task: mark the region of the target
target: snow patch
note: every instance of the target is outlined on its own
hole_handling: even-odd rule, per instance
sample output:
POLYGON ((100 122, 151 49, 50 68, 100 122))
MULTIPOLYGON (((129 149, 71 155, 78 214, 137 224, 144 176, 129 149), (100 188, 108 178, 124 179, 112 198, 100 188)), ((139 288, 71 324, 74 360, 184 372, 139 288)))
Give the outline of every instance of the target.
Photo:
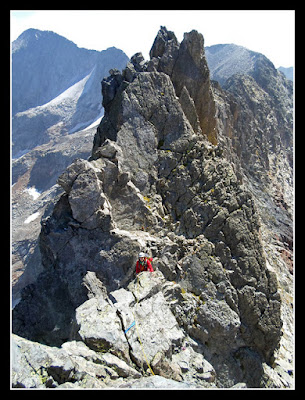
POLYGON ((99 125, 100 122, 103 117, 103 109, 96 118, 92 120, 85 122, 79 123, 70 130, 69 133, 70 134, 77 132, 84 132, 99 125))
POLYGON ((18 151, 16 155, 12 155, 12 160, 17 160, 15 159, 21 158, 25 155, 31 150, 28 149, 24 149, 26 150, 22 150, 18 151))
POLYGON ((37 218, 38 218, 40 214, 39 212, 36 212, 34 213, 27 218, 24 222, 24 224, 27 224, 33 221, 37 218))
POLYGON ((68 99, 73 99, 73 103, 74 101, 75 105, 82 94, 84 90, 86 83, 90 77, 94 69, 94 67, 89 74, 82 79, 71 86, 55 98, 41 106, 37 106, 41 109, 48 108, 48 107, 57 105, 68 99))
POLYGON ((103 110, 100 115, 99 115, 95 121, 94 121, 88 126, 84 129, 84 131, 88 130, 100 124, 102 117, 103 119, 103 113, 104 115, 103 110))
POLYGON ((39 197, 41 193, 34 187, 30 187, 32 188, 26 188, 24 191, 26 192, 35 200, 39 197))
POLYGON ((71 86, 56 97, 48 102, 42 105, 37 106, 21 112, 17 112, 16 116, 21 116, 25 115, 30 118, 34 117, 39 114, 45 110, 47 110, 52 113, 53 113, 59 110, 63 110, 62 112, 76 108, 77 103, 85 88, 85 86, 91 75, 95 67, 94 67, 89 74, 71 86))

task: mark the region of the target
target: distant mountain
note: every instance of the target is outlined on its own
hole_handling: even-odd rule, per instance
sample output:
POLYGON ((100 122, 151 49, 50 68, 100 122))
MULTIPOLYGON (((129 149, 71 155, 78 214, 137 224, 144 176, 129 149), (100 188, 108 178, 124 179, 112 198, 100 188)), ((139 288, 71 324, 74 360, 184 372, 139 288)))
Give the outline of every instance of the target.
POLYGON ((261 55, 244 47, 233 44, 220 44, 211 46, 205 48, 206 56, 210 70, 211 79, 218 81, 221 85, 231 76, 237 73, 241 73, 248 74, 254 68, 255 62, 261 55))
POLYGON ((74 43, 53 32, 30 29, 21 34, 12 44, 12 102, 13 124, 13 156, 17 157, 38 145, 49 142, 55 136, 72 133, 86 127, 103 114, 101 100, 100 82, 108 73, 111 68, 125 68, 128 58, 123 51, 112 47, 100 52, 77 47, 74 43))
POLYGON ((100 52, 79 47, 71 41, 51 31, 42 31, 35 29, 28 29, 21 34, 12 44, 12 88, 13 100, 12 104, 13 114, 20 111, 24 111, 30 108, 45 104, 55 98, 67 89, 88 75, 97 64, 103 70, 104 74, 101 79, 108 74, 107 68, 111 68, 115 65, 122 68, 126 65, 128 58, 123 51, 112 47, 100 52))
MULTIPOLYGON (((265 68, 265 66, 274 70, 274 75, 276 75, 274 66, 268 58, 262 54, 234 44, 219 44, 211 46, 205 48, 206 56, 209 66, 211 79, 218 81, 222 86, 227 79, 237 73, 248 74, 254 77, 255 80, 260 75, 260 71, 265 68)), ((293 80, 293 67, 287 68, 280 67, 278 70, 284 73, 287 79, 293 80)))
POLYGON ((290 67, 286 68, 281 66, 277 69, 281 72, 286 76, 286 78, 292 81, 293 81, 293 67, 290 67))
POLYGON ((52 100, 65 90, 77 82, 91 71, 96 62, 98 55, 97 51, 83 49, 79 49, 74 43, 59 35, 50 31, 42 31, 35 29, 28 29, 19 36, 12 44, 12 86, 13 100, 12 104, 13 114, 17 112, 24 111, 30 108, 42 105, 52 100))

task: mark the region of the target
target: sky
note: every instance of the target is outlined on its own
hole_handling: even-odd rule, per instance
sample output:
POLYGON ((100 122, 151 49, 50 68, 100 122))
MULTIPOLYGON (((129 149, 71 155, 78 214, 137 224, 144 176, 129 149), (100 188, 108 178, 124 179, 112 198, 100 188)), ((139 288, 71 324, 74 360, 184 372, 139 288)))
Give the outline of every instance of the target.
POLYGON ((26 29, 33 28, 44 30, 50 30, 59 34, 74 42, 77 46, 100 51, 114 46, 124 51, 129 58, 137 52, 142 52, 145 59, 149 60, 149 51, 161 25, 174 32, 179 42, 183 41, 183 33, 195 29, 204 35, 204 46, 219 44, 233 43, 263 54, 273 62, 276 68, 280 66, 287 67, 294 66, 295 44, 295 10, 289 10, 42 10, 11 10, 11 41, 15 40, 26 29))

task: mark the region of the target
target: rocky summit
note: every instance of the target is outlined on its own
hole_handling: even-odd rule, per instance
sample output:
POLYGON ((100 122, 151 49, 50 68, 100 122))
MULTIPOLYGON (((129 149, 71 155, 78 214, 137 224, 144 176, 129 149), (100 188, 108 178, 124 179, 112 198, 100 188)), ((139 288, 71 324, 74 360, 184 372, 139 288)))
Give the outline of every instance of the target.
POLYGON ((180 44, 174 33, 161 26, 151 49, 149 62, 139 53, 135 54, 122 72, 113 68, 102 82, 104 117, 96 130, 90 159, 75 159, 57 180, 63 190, 49 217, 42 219, 39 243, 43 269, 36 281, 23 288, 21 301, 13 309, 13 387, 56 388, 274 388, 293 386, 293 361, 291 347, 293 317, 292 268, 292 89, 287 80, 269 62, 259 59, 251 74, 237 72, 221 85, 211 81, 204 50, 204 37, 195 30, 185 34, 180 44), (140 250, 152 257, 154 272, 142 272, 136 276, 135 267, 140 250))

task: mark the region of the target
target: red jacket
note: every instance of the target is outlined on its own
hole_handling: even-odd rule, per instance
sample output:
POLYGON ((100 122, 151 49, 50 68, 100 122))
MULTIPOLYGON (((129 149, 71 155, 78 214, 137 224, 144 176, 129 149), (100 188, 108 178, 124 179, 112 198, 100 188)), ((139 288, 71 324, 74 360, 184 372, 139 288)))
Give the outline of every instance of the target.
POLYGON ((137 274, 143 271, 147 271, 152 272, 154 271, 152 265, 150 261, 150 259, 145 258, 144 262, 144 266, 142 266, 138 260, 136 264, 136 272, 137 274))

